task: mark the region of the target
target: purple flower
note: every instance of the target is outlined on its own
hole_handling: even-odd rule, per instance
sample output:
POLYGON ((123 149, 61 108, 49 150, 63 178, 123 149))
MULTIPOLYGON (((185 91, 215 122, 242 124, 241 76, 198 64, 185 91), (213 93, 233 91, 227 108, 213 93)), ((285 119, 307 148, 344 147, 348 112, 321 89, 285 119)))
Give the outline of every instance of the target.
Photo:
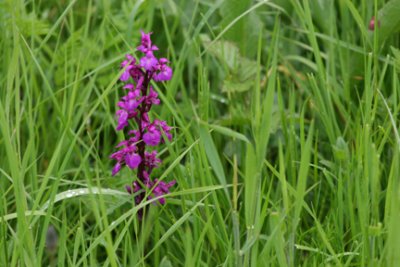
POLYGON ((132 169, 134 169, 138 167, 142 160, 140 156, 138 154, 134 153, 130 154, 127 154, 125 157, 125 161, 128 167, 132 169))
POLYGON ((126 81, 128 80, 130 76, 128 67, 122 74, 120 78, 121 81, 126 81))
POLYGON ((131 114, 136 112, 137 107, 139 106, 143 99, 144 98, 140 97, 140 91, 138 90, 134 90, 136 91, 131 91, 125 96, 120 99, 123 100, 118 102, 118 106, 125 110, 126 111, 131 114))
POLYGON ((154 80, 157 81, 167 81, 171 79, 172 75, 172 69, 168 66, 166 64, 168 61, 166 59, 162 58, 159 62, 158 69, 159 72, 155 75, 154 80))
POLYGON ((157 151, 155 150, 150 153, 146 151, 145 154, 145 165, 150 171, 154 168, 158 167, 161 162, 161 160, 157 158, 157 151))
POLYGON ((149 117, 147 113, 147 112, 146 110, 143 114, 142 112, 141 121, 141 125, 142 129, 146 129, 148 126, 149 124, 150 126, 150 121, 149 117))
POLYGON ((169 127, 165 121, 155 120, 154 123, 156 125, 160 128, 161 128, 162 131, 165 135, 170 142, 172 140, 172 136, 171 132, 170 132, 172 128, 170 126, 169 127))
MULTIPOLYGON (((151 33, 145 33, 141 31, 141 43, 136 49, 143 54, 138 63, 132 55, 126 55, 126 59, 120 64, 124 71, 119 79, 122 81, 130 81, 122 87, 125 89, 125 94, 116 105, 120 108, 116 111, 116 116, 118 121, 117 130, 122 130, 129 125, 129 121, 134 122, 130 125, 136 125, 138 128, 128 131, 129 138, 121 142, 117 145, 118 150, 109 157, 116 161, 111 174, 115 175, 125 166, 137 173, 137 179, 133 181, 131 185, 126 186, 126 190, 131 194, 135 194, 134 200, 137 205, 144 200, 159 197, 158 203, 165 204, 165 199, 163 195, 167 194, 176 181, 168 182, 160 181, 156 179, 152 180, 150 176, 154 168, 160 167, 161 161, 157 156, 157 151, 153 150, 150 152, 146 150, 149 146, 154 147, 164 142, 163 136, 165 135, 168 140, 172 140, 171 128, 165 121, 159 120, 150 120, 149 113, 152 106, 161 104, 157 93, 151 85, 151 81, 158 82, 167 81, 171 79, 172 75, 172 69, 167 65, 169 61, 165 58, 158 59, 153 53, 159 48, 151 43, 151 33)), ((139 209, 138 215, 141 219, 143 214, 143 209, 139 209)))
POLYGON ((121 130, 126 126, 128 125, 128 113, 124 110, 118 110, 116 114, 117 114, 118 119, 118 123, 117 130, 121 130))
POLYGON ((134 68, 135 61, 136 61, 134 57, 130 55, 126 55, 127 60, 125 60, 121 63, 121 67, 124 68, 125 68, 125 70, 121 76, 120 79, 122 81, 127 81, 129 79, 130 75, 130 70, 134 68))
POLYGON ((152 44, 150 36, 152 33, 145 34, 142 30, 141 32, 142 37, 141 40, 141 45, 137 47, 137 50, 141 52, 146 54, 146 53, 158 50, 158 47, 152 44))
POLYGON ((147 71, 153 71, 156 67, 158 63, 158 60, 156 59, 151 51, 148 51, 145 56, 140 59, 140 66, 144 68, 147 71))
POLYGON ((120 162, 117 162, 117 163, 114 167, 112 171, 112 176, 115 176, 120 170, 122 166, 120 162))
MULTIPOLYGON (((163 181, 158 181, 156 178, 154 181, 155 186, 152 192, 153 193, 155 197, 164 196, 162 195, 170 193, 169 188, 175 185, 176 181, 173 181, 169 183, 167 183, 163 181)), ((165 204, 165 198, 161 198, 158 200, 162 205, 165 204)))
POLYGON ((132 130, 128 132, 129 135, 133 135, 134 136, 129 139, 132 143, 135 143, 139 141, 141 137, 140 136, 140 132, 137 130, 132 130))
POLYGON ((131 139, 120 142, 117 146, 120 150, 114 153, 109 157, 118 161, 117 162, 117 163, 114 167, 112 173, 113 176, 117 174, 121 169, 123 165, 127 165, 130 169, 134 169, 138 167, 142 160, 142 159, 137 153, 138 148, 135 144, 135 142, 134 138, 129 138, 131 139))
POLYGON ((140 78, 143 78, 143 72, 139 65, 135 65, 135 67, 130 69, 130 71, 129 72, 132 78, 135 82, 138 82, 140 78))
POLYGON ((126 191, 130 194, 133 194, 134 192, 132 186, 126 185, 125 187, 126 191))
POLYGON ((132 84, 127 84, 122 88, 132 90, 136 87, 132 84))
POLYGON ((170 67, 166 66, 164 66, 159 73, 156 74, 154 78, 156 82, 163 81, 167 81, 171 79, 172 75, 172 69, 170 67))
POLYGON ((152 146, 156 146, 160 143, 161 139, 161 135, 159 131, 153 126, 149 126, 150 130, 143 135, 143 141, 144 141, 146 145, 152 146))
POLYGON ((147 96, 145 97, 144 102, 149 106, 153 105, 151 104, 157 105, 161 102, 160 101, 158 98, 158 94, 154 91, 152 86, 150 86, 150 90, 147 96))

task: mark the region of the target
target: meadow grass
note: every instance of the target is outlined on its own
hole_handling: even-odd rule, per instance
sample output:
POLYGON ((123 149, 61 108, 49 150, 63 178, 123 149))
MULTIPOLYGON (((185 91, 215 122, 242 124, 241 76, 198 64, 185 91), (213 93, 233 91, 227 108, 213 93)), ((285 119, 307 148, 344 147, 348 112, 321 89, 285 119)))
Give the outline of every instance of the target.
POLYGON ((262 1, 244 0, 52 1, 5 0, 0 4, 0 266, 353 266, 400 266, 400 157, 399 115, 400 109, 400 35, 400 0, 323 0, 280 0, 262 1), (153 41, 170 61, 174 71, 173 80, 155 87, 161 99, 153 114, 174 126, 174 139, 162 147, 163 164, 155 173, 160 179, 177 181, 165 205, 154 205, 155 198, 137 205, 123 187, 135 180, 135 174, 125 169, 115 177, 111 176, 112 161, 108 158, 117 143, 124 139, 123 133, 116 132, 115 105, 122 93, 120 62, 128 52, 133 54, 140 38, 140 29, 153 32, 153 41), (53 225, 58 237, 52 244, 48 232, 53 225), (137 211, 148 206, 143 221, 138 220, 137 211), (367 29, 373 15, 376 19, 375 29, 367 29))

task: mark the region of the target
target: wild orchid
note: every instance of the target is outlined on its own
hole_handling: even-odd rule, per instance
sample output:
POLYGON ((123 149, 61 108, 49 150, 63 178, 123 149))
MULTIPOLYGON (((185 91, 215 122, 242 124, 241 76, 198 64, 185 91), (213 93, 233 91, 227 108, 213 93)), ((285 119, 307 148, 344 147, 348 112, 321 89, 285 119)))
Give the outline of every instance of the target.
MULTIPOLYGON (((156 168, 161 164, 161 160, 157 156, 157 150, 150 151, 150 147, 154 147, 164 142, 164 137, 170 141, 172 140, 171 127, 166 122, 158 119, 151 120, 149 114, 152 106, 161 104, 157 93, 152 86, 150 82, 161 82, 170 80, 172 76, 172 69, 167 65, 168 61, 165 57, 159 59, 154 56, 154 51, 158 51, 158 47, 152 44, 150 37, 151 33, 146 34, 142 30, 141 37, 141 45, 137 47, 137 51, 144 53, 138 62, 132 55, 127 55, 121 66, 124 70, 120 78, 121 81, 126 82, 124 89, 126 93, 117 104, 119 108, 116 113, 118 119, 117 128, 118 131, 124 130, 132 124, 136 125, 136 129, 127 131, 129 138, 121 142, 116 147, 120 149, 109 157, 117 161, 112 171, 112 175, 115 175, 125 166, 132 170, 136 170, 136 178, 131 185, 126 186, 126 190, 131 194, 135 194, 135 203, 138 204, 148 195, 147 199, 154 197, 159 197, 158 202, 163 205, 166 199, 161 196, 169 192, 169 188, 177 182, 174 180, 168 183, 150 177, 154 168, 156 168)), ((139 210, 139 217, 142 217, 143 211, 139 210)))

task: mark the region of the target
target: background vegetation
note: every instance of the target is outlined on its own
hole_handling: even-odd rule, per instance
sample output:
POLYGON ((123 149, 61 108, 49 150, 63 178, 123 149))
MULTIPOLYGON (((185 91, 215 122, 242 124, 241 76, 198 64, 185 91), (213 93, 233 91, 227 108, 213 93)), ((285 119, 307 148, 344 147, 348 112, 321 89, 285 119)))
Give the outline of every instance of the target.
POLYGON ((0 7, 0 266, 358 266, 400 266, 400 186, 400 138, 398 133, 400 101, 399 68, 400 0, 303 0, 256 1, 250 0, 192 0, 104 1, 2 0, 0 7), (153 40, 161 49, 161 54, 170 59, 174 72, 173 80, 156 88, 163 102, 153 113, 175 126, 174 140, 162 149, 163 164, 156 175, 165 180, 178 180, 164 207, 142 202, 141 207, 150 206, 142 223, 136 215, 138 209, 124 189, 136 176, 127 170, 111 178, 112 161, 108 158, 123 135, 115 131, 116 102, 122 93, 120 62, 127 53, 133 53, 140 37, 140 29, 153 32, 153 40), (377 17, 375 30, 367 29, 373 16, 377 17))

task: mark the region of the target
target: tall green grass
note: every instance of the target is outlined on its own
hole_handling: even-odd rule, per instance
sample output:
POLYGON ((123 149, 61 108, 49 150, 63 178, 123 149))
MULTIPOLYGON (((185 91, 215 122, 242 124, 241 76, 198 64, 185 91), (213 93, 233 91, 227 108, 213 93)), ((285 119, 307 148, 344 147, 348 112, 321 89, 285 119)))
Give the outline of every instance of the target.
POLYGON ((399 134, 400 4, 399 0, 349 1, 276 0, 272 1, 234 0, 66 1, 17 1, 5 0, 0 3, 0 243, 0 266, 399 266, 400 231, 397 226, 400 219, 400 138, 399 134), (116 177, 111 177, 112 161, 108 158, 123 135, 115 131, 116 102, 121 95, 120 63, 126 53, 133 53, 140 37, 140 29, 153 32, 154 41, 172 64, 175 74, 170 82, 156 87, 162 103, 153 113, 174 126, 174 139, 162 148, 163 165, 154 175, 166 180, 178 180, 164 206, 154 205, 152 199, 137 206, 123 188, 134 180, 136 175, 126 170, 116 177), (46 237, 51 224, 55 227, 58 237, 56 253, 52 254, 46 237), (367 29, 373 15, 381 22, 374 30, 367 29), (137 211, 145 206, 149 207, 142 222, 138 220, 137 211))

